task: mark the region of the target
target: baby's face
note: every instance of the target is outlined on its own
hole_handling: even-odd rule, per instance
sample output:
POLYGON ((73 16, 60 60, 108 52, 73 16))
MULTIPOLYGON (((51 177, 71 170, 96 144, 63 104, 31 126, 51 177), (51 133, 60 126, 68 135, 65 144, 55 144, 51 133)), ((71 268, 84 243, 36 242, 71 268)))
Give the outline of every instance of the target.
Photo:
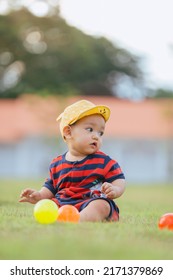
POLYGON ((75 123, 75 124, 71 125, 71 133, 70 146, 74 149, 80 153, 84 155, 92 154, 99 150, 101 146, 102 142, 102 138, 104 133, 105 127, 105 122, 104 118, 100 115, 99 114, 95 114, 95 115, 88 116, 83 118, 75 123))

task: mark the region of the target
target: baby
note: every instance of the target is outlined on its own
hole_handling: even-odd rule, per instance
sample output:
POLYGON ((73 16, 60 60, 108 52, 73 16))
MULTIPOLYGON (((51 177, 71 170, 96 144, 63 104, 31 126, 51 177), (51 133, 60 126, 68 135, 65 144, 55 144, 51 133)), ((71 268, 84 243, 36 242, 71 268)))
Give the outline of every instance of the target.
POLYGON ((67 107, 64 111, 57 119, 60 123, 60 130, 63 138, 66 143, 68 148, 67 152, 54 158, 50 165, 50 175, 44 184, 40 191, 34 190, 28 188, 22 191, 19 202, 27 202, 35 204, 42 199, 51 199, 60 207, 66 204, 74 205, 80 211, 80 222, 91 221, 91 222, 112 221, 119 221, 119 209, 113 200, 123 195, 125 188, 125 177, 118 163, 100 150, 105 129, 105 125, 110 116, 110 109, 106 106, 100 105, 96 105, 86 100, 81 100, 67 107))

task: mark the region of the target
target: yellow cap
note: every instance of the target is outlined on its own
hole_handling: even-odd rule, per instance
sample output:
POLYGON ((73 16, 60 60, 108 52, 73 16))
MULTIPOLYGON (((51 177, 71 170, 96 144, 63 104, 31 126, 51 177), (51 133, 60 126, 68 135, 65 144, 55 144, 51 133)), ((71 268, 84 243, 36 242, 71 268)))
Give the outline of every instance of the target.
POLYGON ((89 116, 94 114, 98 114, 102 116, 105 120, 105 122, 109 119, 110 115, 110 111, 109 107, 102 105, 96 105, 89 101, 85 100, 81 100, 77 102, 76 102, 69 106, 65 108, 64 112, 60 114, 56 120, 59 121, 60 119, 60 130, 63 137, 63 128, 66 126, 74 124, 77 121, 84 117, 89 116))

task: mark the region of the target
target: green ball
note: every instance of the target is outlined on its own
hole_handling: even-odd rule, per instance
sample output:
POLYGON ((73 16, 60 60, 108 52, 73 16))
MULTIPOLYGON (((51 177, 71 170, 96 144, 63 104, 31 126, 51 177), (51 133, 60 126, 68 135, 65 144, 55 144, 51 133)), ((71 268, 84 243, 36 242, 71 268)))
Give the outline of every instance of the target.
POLYGON ((49 199, 43 199, 41 200, 35 204, 34 209, 34 216, 37 222, 41 224, 50 224, 56 222, 58 217, 58 207, 56 203, 49 199))

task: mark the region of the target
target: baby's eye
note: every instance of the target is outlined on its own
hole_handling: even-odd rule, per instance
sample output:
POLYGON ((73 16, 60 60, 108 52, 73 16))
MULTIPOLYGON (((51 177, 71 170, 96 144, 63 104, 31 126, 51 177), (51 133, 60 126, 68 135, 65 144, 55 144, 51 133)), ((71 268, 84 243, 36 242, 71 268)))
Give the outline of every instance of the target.
POLYGON ((102 131, 98 133, 100 134, 98 135, 103 136, 104 132, 103 133, 102 131))
POLYGON ((85 129, 88 131, 91 132, 93 131, 93 128, 89 127, 85 129))

